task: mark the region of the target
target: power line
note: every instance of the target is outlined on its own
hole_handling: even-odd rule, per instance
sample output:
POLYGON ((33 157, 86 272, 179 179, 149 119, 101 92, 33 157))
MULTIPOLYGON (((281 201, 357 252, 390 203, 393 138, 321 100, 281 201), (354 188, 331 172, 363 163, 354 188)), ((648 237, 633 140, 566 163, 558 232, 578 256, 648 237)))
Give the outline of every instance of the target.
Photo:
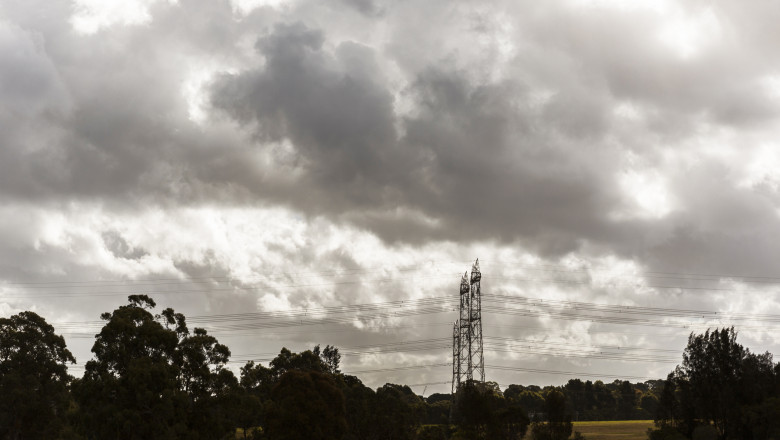
MULTIPOLYGON (((413 277, 388 277, 379 279, 330 281, 321 283, 280 283, 265 277, 266 282, 260 285, 244 285, 244 281, 231 277, 192 277, 188 279, 174 279, 168 278, 137 280, 76 281, 55 281, 6 283, 6 285, 26 287, 26 290, 43 289, 55 289, 120 287, 126 289, 136 289, 140 287, 159 287, 169 285, 179 286, 183 284, 204 284, 212 281, 221 284, 239 282, 227 288, 195 289, 146 290, 142 293, 159 295, 243 291, 253 291, 270 288, 279 289, 290 289, 316 287, 327 287, 340 285, 381 283, 449 277, 448 273, 413 277)), ((780 277, 692 274, 649 271, 630 275, 631 283, 618 283, 612 282, 607 286, 598 287, 615 287, 666 289, 689 291, 747 292, 737 289, 724 287, 665 284, 638 284, 633 281, 636 277, 674 279, 685 281, 716 281, 726 278, 739 278, 744 282, 770 284, 780 284, 780 277)), ((125 291, 120 292, 104 291, 100 292, 64 291, 52 294, 29 292, 22 294, 3 294, 3 298, 56 298, 118 296, 127 295, 125 291)), ((557 277, 539 278, 494 275, 491 280, 500 280, 534 282, 549 282, 558 284, 590 286, 592 281, 557 277)), ((381 269, 349 269, 338 271, 302 272, 295 273, 279 272, 286 277, 345 276, 388 271, 381 269)), ((526 264, 512 265, 529 270, 556 273, 578 273, 591 274, 593 269, 583 269, 561 268, 547 269, 545 265, 530 266, 526 264)), ((409 267, 392 270, 396 273, 416 271, 420 268, 409 267)), ((609 279, 627 279, 629 275, 612 275, 609 279)), ((498 263, 499 266, 510 266, 510 263, 498 263)), ((261 278, 257 276, 249 278, 261 278)), ((749 291, 755 293, 761 291, 749 291)))
MULTIPOLYGON (((258 275, 243 278, 239 278, 232 276, 208 276, 180 278, 142 278, 134 280, 127 279, 119 280, 61 280, 39 281, 27 281, 7 282, 6 285, 39 285, 62 284, 80 284, 101 286, 105 283, 144 283, 148 282, 152 283, 161 282, 203 282, 212 281, 223 282, 238 281, 242 282, 247 279, 267 278, 271 276, 282 276, 290 278, 294 277, 335 276, 350 275, 366 273, 384 272, 388 271, 387 266, 382 267, 364 268, 351 268, 311 271, 292 272, 286 271, 273 271, 258 275)), ((422 265, 416 264, 410 267, 392 268, 393 272, 403 272, 420 271, 422 265)), ((424 264, 422 266, 455 265, 461 263, 451 262, 436 262, 438 263, 424 264)))
MULTIPOLYGON (((728 273, 709 273, 687 272, 661 271, 640 271, 636 273, 619 275, 622 277, 641 277, 676 278, 698 280, 737 279, 750 283, 765 283, 780 284, 780 276, 756 275, 751 275, 728 273)), ((486 262, 491 265, 549 272, 572 273, 586 273, 611 271, 615 268, 609 267, 593 267, 575 268, 547 263, 541 264, 504 260, 500 261, 483 259, 483 263, 486 262)))
MULTIPOLYGON (((607 324, 664 327, 698 328, 739 324, 742 329, 770 330, 776 327, 744 324, 739 321, 780 323, 780 315, 766 314, 725 313, 714 311, 636 306, 627 306, 568 301, 548 300, 518 296, 496 295, 483 295, 485 301, 484 312, 489 313, 536 318, 542 317, 562 320, 589 321, 607 324), (508 307, 512 305, 522 306, 526 308, 508 307), (679 318, 688 320, 670 320, 670 318, 679 318)), ((453 301, 458 299, 450 296, 413 299, 298 309, 284 311, 192 316, 186 320, 189 324, 204 326, 210 331, 221 334, 255 330, 297 326, 352 324, 357 321, 366 322, 387 320, 448 312, 454 309, 453 301)), ((52 323, 60 329, 99 328, 103 321, 72 321, 52 323)), ((82 332, 73 334, 82 337, 88 334, 82 332)))
MULTIPOLYGON (((422 265, 426 269, 433 267, 463 265, 466 261, 435 262, 428 261, 419 265, 388 269, 388 267, 350 268, 293 272, 285 271, 273 271, 267 274, 246 277, 224 276, 189 276, 185 278, 180 277, 100 280, 61 280, 39 281, 17 281, 5 282, 6 286, 26 286, 30 288, 37 286, 58 286, 106 287, 106 284, 115 284, 120 287, 129 286, 133 287, 147 283, 154 286, 163 283, 178 284, 176 283, 235 282, 243 283, 247 280, 274 277, 317 277, 340 276, 382 272, 409 272, 420 271, 422 265)), ((634 273, 612 275, 611 278, 625 278, 632 277, 674 279, 700 281, 716 281, 722 279, 738 279, 743 282, 752 283, 780 284, 780 276, 735 274, 736 273, 707 273, 640 270, 634 273)), ((540 272, 557 273, 589 274, 614 270, 610 267, 597 267, 592 266, 575 268, 554 263, 533 263, 520 261, 488 260, 481 261, 492 266, 515 268, 540 272)))
POLYGON ((642 376, 621 375, 617 375, 602 373, 597 373, 577 372, 541 369, 528 368, 509 366, 486 365, 487 368, 503 371, 525 372, 545 374, 562 375, 567 375, 575 377, 605 377, 614 379, 633 380, 639 380, 643 381, 650 380, 655 380, 659 378, 654 378, 642 376))

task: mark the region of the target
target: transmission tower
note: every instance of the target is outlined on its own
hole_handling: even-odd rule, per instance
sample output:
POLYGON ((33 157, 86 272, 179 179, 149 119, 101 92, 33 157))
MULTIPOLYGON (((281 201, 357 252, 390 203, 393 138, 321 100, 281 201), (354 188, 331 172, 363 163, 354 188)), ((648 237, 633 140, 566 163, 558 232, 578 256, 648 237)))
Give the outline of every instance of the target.
POLYGON ((477 258, 471 269, 470 278, 467 272, 462 276, 460 286, 459 319, 454 323, 453 332, 453 367, 452 390, 453 397, 462 383, 473 381, 484 382, 484 368, 481 311, 481 274, 477 258))

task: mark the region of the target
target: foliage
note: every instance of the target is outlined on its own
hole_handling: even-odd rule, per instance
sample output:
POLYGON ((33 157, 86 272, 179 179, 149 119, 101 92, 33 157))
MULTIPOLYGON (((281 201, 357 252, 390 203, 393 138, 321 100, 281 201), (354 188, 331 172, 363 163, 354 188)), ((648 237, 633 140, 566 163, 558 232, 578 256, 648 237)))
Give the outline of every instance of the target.
POLYGON ((63 338, 55 334, 54 328, 38 315, 28 310, 7 318, 0 318, 0 397, 0 438, 16 439, 25 438, 55 438, 62 432, 64 425, 64 417, 69 401, 67 388, 70 378, 67 373, 67 362, 75 363, 75 359, 67 348, 63 338))
POLYGON ((90 438, 145 439, 168 439, 172 438, 207 439, 221 438, 234 429, 232 416, 238 382, 230 371, 223 368, 231 354, 228 349, 202 329, 197 329, 190 335, 184 316, 168 309, 155 316, 150 312, 157 304, 146 295, 131 295, 128 299, 129 303, 101 316, 105 323, 92 348, 94 359, 87 362, 83 378, 74 384, 74 396, 80 407, 79 423, 83 434, 90 438))
POLYGON ((327 372, 333 375, 339 374, 340 372, 339 368, 341 356, 337 348, 336 348, 327 344, 320 354, 319 352, 319 345, 315 347, 315 353, 319 355, 322 361, 326 368, 327 372))
POLYGON ((523 390, 518 396, 515 400, 517 402, 525 409, 529 412, 535 413, 544 411, 544 398, 540 392, 533 391, 529 390, 523 390))
MULTIPOLYGON (((646 433, 650 440, 697 439, 780 438, 780 366, 773 363, 771 354, 754 354, 737 343, 734 329, 723 329, 690 336, 682 362, 666 379, 640 383, 569 380, 565 387, 509 385, 503 393, 495 382, 467 382, 454 395, 435 393, 424 400, 405 385, 387 384, 372 391, 356 377, 341 373, 339 349, 329 345, 295 353, 285 348, 266 366, 249 362, 241 368, 240 381, 226 367, 231 351, 202 328, 188 329, 185 317, 169 308, 154 315, 155 301, 144 295, 131 295, 127 304, 100 316, 105 322, 92 347, 94 358, 86 363, 84 377, 70 381, 65 363, 75 361, 59 335, 40 317, 29 311, 0 321, 0 438, 74 438, 73 428, 89 439, 219 439, 229 435, 247 438, 373 440, 522 439, 529 427, 528 410, 535 417, 531 429, 534 440, 568 439, 572 433, 572 414, 579 420, 637 419, 655 413, 657 428, 646 433)), ((584 433, 595 440, 602 438, 584 425, 584 433)), ((573 438, 584 438, 578 431, 573 438)))
POLYGON ((447 440, 448 436, 448 432, 447 425, 441 425, 436 424, 432 425, 425 425, 421 426, 417 433, 416 440, 447 440))
POLYGON ((628 381, 621 381, 618 387, 617 412, 617 418, 623 420, 628 420, 633 419, 639 402, 639 397, 634 389, 628 381))
POLYGON ((346 417, 348 429, 345 439, 349 440, 368 439, 372 437, 377 429, 375 421, 377 416, 376 411, 376 393, 371 389, 365 386, 357 377, 348 375, 341 375, 337 378, 341 390, 345 397, 346 417))
POLYGON ((407 386, 388 383, 377 389, 375 397, 375 407, 376 415, 374 419, 374 430, 378 439, 414 439, 422 417, 422 400, 407 386))
POLYGON ((294 353, 283 347, 278 356, 270 362, 270 368, 274 381, 278 381, 280 377, 289 371, 315 371, 335 375, 339 374, 340 355, 338 349, 329 345, 321 352, 319 344, 311 350, 307 350, 300 353, 294 353))
POLYGON ((426 402, 430 404, 434 404, 441 401, 445 401, 450 402, 451 398, 450 394, 437 393, 433 393, 426 398, 426 402))
POLYGON ((676 431, 688 437, 699 436, 706 437, 709 430, 714 430, 718 439, 741 438, 770 438, 778 429, 777 416, 766 416, 773 412, 774 400, 778 395, 778 377, 770 353, 756 355, 736 342, 737 335, 732 327, 696 335, 691 333, 683 357, 683 362, 668 377, 659 401, 656 423, 663 432, 676 431))
POLYGON ((573 426, 571 419, 571 415, 566 412, 565 396, 560 390, 550 390, 545 397, 545 411, 547 418, 545 421, 535 420, 531 426, 531 432, 534 440, 564 440, 568 439, 572 432, 573 426))
POLYGON ((686 437, 681 434, 678 430, 670 426, 662 426, 657 429, 648 429, 647 435, 649 440, 686 440, 686 437))
POLYGON ((505 398, 495 382, 487 382, 483 383, 470 381, 461 385, 456 395, 454 412, 455 420, 458 426, 459 435, 466 438, 513 439, 519 439, 523 437, 527 429, 529 421, 525 412, 517 401, 505 398))
POLYGON ((263 365, 249 361, 240 369, 240 388, 238 392, 238 397, 239 403, 234 414, 234 419, 238 427, 242 428, 245 438, 247 432, 251 432, 254 427, 262 426, 265 422, 263 408, 265 403, 269 401, 273 384, 271 370, 263 365))
POLYGON ((424 420, 424 424, 439 425, 445 425, 449 424, 449 421, 451 406, 450 400, 438 400, 433 403, 428 400, 425 403, 426 412, 424 420))
POLYGON ((346 413, 343 394, 331 376, 317 371, 306 371, 290 370, 285 373, 273 389, 268 407, 268 416, 265 430, 268 437, 277 440, 335 440, 343 438, 347 430, 346 413))

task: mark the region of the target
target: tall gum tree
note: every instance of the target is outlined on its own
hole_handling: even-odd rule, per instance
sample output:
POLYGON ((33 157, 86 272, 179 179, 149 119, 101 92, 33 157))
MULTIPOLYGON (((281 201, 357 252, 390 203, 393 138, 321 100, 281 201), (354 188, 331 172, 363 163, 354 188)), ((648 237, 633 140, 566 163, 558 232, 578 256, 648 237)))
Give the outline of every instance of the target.
POLYGON ((185 317, 168 308, 158 315, 153 315, 151 311, 157 304, 146 295, 130 295, 129 303, 101 316, 105 323, 93 346, 94 359, 87 362, 83 378, 74 384, 74 395, 79 404, 83 433, 89 437, 124 439, 219 438, 232 429, 230 396, 238 387, 238 382, 229 370, 223 369, 230 355, 229 350, 204 330, 196 328, 192 335, 187 328, 185 317))
POLYGON ((66 409, 68 405, 68 384, 71 378, 67 373, 67 363, 75 363, 75 359, 68 349, 62 336, 56 335, 54 327, 47 323, 45 319, 33 312, 26 311, 7 318, 0 318, 0 438, 16 439, 31 438, 57 438, 64 427, 66 409))

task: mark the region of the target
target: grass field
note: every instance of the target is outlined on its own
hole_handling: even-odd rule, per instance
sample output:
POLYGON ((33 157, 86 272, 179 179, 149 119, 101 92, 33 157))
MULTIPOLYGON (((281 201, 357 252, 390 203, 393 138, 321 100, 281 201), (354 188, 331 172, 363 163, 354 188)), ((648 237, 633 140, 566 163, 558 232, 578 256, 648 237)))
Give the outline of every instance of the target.
POLYGON ((574 422, 574 431, 578 431, 589 440, 647 440, 647 429, 653 427, 653 420, 632 420, 630 421, 596 421, 574 422))

